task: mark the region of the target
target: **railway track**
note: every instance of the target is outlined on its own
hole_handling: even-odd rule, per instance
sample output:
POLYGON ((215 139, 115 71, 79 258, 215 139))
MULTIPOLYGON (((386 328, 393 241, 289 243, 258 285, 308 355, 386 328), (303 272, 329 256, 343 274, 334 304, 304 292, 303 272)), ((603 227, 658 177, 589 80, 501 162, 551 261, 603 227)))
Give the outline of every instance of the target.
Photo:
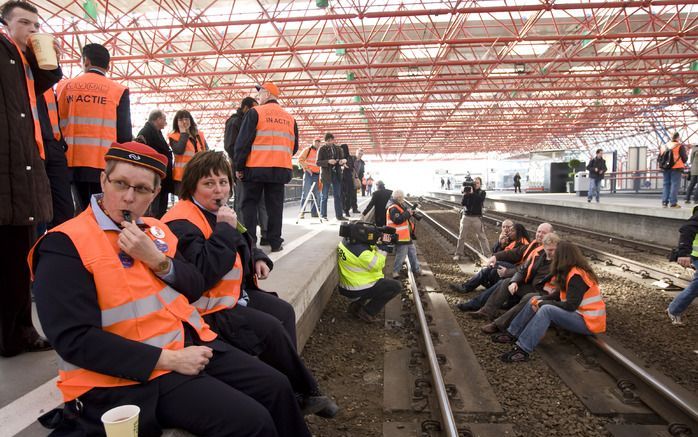
MULTIPOLYGON (((558 337, 548 335, 537 351, 584 405, 589 413, 601 417, 613 417, 612 423, 606 424, 606 430, 615 437, 646 436, 685 437, 698 435, 698 400, 695 395, 674 383, 668 377, 651 371, 636 357, 613 339, 604 335, 589 337, 561 333, 558 337)), ((446 355, 442 357, 426 348, 425 353, 431 369, 433 387, 437 397, 442 422, 428 426, 426 434, 423 426, 421 435, 444 435, 448 436, 475 435, 510 435, 511 424, 501 423, 463 423, 472 417, 473 411, 462 412, 463 399, 472 396, 496 403, 486 389, 488 384, 482 386, 479 391, 468 387, 462 388, 448 384, 449 377, 439 379, 436 375, 456 367, 463 372, 464 365, 455 363, 456 357, 446 355)), ((444 315, 431 314, 433 303, 428 301, 425 309, 417 310, 424 345, 434 340, 439 344, 443 335, 432 325, 444 315)), ((451 242, 457 241, 457 234, 429 214, 421 211, 426 221, 451 242)), ((425 300, 414 277, 410 273, 409 280, 415 302, 425 300)), ((484 260, 484 256, 468 245, 475 259, 484 260)), ((492 417, 502 414, 494 406, 488 414, 492 417)))
MULTIPOLYGON (((623 256, 599 249, 590 245, 575 242, 585 254, 593 260, 599 261, 608 267, 616 268, 626 273, 646 281, 653 281, 654 285, 666 290, 681 290, 686 287, 692 278, 623 256)), ((630 247, 636 250, 643 250, 640 248, 650 248, 655 252, 666 254, 671 249, 655 245, 638 242, 572 227, 553 223, 556 230, 560 230, 572 235, 581 235, 586 236, 626 247, 630 247)), ((482 219, 495 224, 505 219, 509 219, 526 224, 539 224, 541 221, 535 221, 530 218, 506 214, 488 212, 482 219)), ((451 209, 455 212, 460 212, 460 206, 453 202, 426 197, 422 200, 443 208, 451 209)), ((439 231, 448 238, 457 241, 457 236, 454 232, 450 231, 451 236, 444 232, 445 227, 439 231)), ((442 228, 443 224, 437 224, 436 228, 442 228)), ((472 251, 477 252, 473 247, 467 247, 472 251)), ((435 220, 429 216, 432 225, 435 220)))

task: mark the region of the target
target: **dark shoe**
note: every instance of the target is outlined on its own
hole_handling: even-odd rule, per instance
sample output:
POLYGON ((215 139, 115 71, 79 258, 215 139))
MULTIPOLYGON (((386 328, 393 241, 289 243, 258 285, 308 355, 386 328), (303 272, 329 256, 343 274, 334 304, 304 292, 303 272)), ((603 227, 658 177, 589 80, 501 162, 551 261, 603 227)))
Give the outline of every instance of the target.
POLYGON ((591 203, 591 199, 589 198, 587 199, 588 203, 591 203))
POLYGON ((487 334, 493 334, 499 332, 499 329, 495 323, 488 323, 490 324, 483 325, 480 329, 482 333, 487 334))
POLYGON ((352 302, 348 305, 347 311, 351 316, 358 317, 358 312, 362 306, 361 301, 357 300, 352 302))
POLYGON ((493 315, 481 309, 479 310, 474 312, 470 314, 470 317, 474 319, 483 320, 492 320, 494 319, 493 315))
POLYGON ((348 221, 348 218, 347 218, 343 216, 339 216, 335 218, 339 221, 348 221))
POLYGON ((350 212, 355 213, 359 213, 361 212, 355 209, 350 212))
POLYGON ((328 220, 328 218, 329 217, 325 216, 320 217, 324 220, 328 220))
POLYGON ((669 207, 668 206, 668 204, 666 203, 662 203, 662 207, 665 208, 669 207))
POLYGON ((280 246, 274 248, 274 247, 271 248, 271 252, 279 252, 283 250, 283 246, 280 245, 280 246))
POLYGON ((690 200, 686 200, 685 203, 686 204, 691 204, 691 201, 690 200))
POLYGON ((38 352, 52 350, 53 348, 49 342, 40 338, 38 338, 32 342, 28 344, 24 347, 24 352, 38 352))
POLYGON ((300 403, 301 411, 304 416, 313 414, 317 414, 326 408, 330 408, 334 406, 338 412, 338 408, 331 399, 326 396, 319 395, 321 396, 307 396, 301 399, 300 403))
POLYGON ((681 206, 677 204, 673 204, 669 206, 672 208, 681 208, 681 206))
POLYGON ((491 340, 496 343, 507 344, 515 343, 517 339, 507 332, 503 332, 505 333, 500 333, 496 334, 491 337, 491 340))
POLYGON ((450 285, 449 283, 449 287, 452 291, 460 293, 464 293, 465 291, 464 287, 460 284, 455 283, 451 283, 450 285))
POLYGON ((270 245, 269 240, 263 237, 260 240, 259 245, 262 246, 270 245))
POLYGON ((320 417, 327 418, 334 418, 338 413, 340 409, 339 407, 331 398, 327 397, 329 402, 327 406, 321 410, 314 414, 320 417))
POLYGON ((479 309, 467 302, 463 302, 458 304, 457 305, 458 309, 465 312, 476 311, 479 309))
POLYGON ((367 312, 363 306, 362 305, 357 312, 357 317, 365 322, 370 323, 375 323, 380 321, 377 317, 372 315, 367 312))
POLYGON ((502 355, 500 358, 503 362, 508 363, 523 362, 529 360, 529 353, 528 353, 517 346, 515 346, 512 350, 502 355))

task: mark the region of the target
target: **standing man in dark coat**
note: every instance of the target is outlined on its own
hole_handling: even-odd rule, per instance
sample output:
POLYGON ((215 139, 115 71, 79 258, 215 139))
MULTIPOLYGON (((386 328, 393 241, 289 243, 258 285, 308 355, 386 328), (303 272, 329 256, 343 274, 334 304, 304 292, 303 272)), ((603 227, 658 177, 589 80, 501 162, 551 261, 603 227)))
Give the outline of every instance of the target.
MULTIPOLYGON (((355 173, 361 183, 361 193, 362 197, 365 197, 366 186, 364 181, 365 163, 362 159, 364 153, 363 149, 359 148, 356 153, 355 164, 354 162, 355 169, 355 173)), ((354 204, 354 210, 351 212, 358 212, 358 207, 355 199, 354 204)))
POLYGON ((362 215, 366 216, 373 207, 374 209, 375 225, 381 227, 386 225, 386 205, 392 195, 392 191, 385 188, 384 182, 380 180, 376 182, 377 190, 372 195, 370 202, 362 213, 362 215))
POLYGON ((142 129, 138 132, 138 136, 143 138, 146 144, 159 153, 167 157, 168 161, 166 177, 162 181, 161 190, 151 205, 149 215, 157 218, 161 218, 167 210, 169 194, 173 192, 174 186, 172 175, 172 165, 173 161, 172 152, 161 130, 166 128, 167 124, 166 114, 162 110, 156 109, 149 114, 148 120, 142 129))
POLYGON ((595 157, 590 160, 586 168, 589 172, 589 184, 590 182, 587 201, 591 202, 593 197, 595 196, 597 204, 599 202, 600 186, 601 183, 607 170, 606 163, 603 157, 603 149, 597 149, 595 157))
POLYGON ((46 91, 63 76, 60 68, 50 71, 39 69, 36 59, 28 43, 29 36, 39 30, 39 18, 37 9, 29 3, 9 1, 0 8, 0 16, 6 25, 0 33, 0 90, 0 214, 0 240, 3 244, 3 258, 0 262, 0 276, 3 280, 0 310, 0 356, 13 356, 26 351, 45 350, 50 346, 41 339, 31 323, 30 275, 26 259, 35 237, 35 227, 38 222, 48 223, 52 218, 51 190, 42 159, 43 145, 38 120, 33 120, 35 96, 46 91), (32 88, 28 86, 31 75, 34 79, 32 88))

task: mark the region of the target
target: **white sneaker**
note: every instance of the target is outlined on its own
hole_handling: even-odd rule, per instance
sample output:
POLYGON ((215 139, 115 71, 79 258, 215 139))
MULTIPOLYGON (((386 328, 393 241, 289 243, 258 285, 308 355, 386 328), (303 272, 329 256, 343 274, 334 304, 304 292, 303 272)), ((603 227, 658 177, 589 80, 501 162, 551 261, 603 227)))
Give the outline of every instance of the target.
POLYGON ((456 261, 460 260, 460 256, 458 255, 454 255, 453 258, 454 261, 456 261))
POLYGON ((394 279, 398 279, 400 275, 398 274, 400 273, 393 272, 392 274, 392 278, 394 279))
POLYGON ((672 315, 669 311, 669 309, 667 309, 667 313, 673 325, 683 325, 683 323, 681 315, 672 315))

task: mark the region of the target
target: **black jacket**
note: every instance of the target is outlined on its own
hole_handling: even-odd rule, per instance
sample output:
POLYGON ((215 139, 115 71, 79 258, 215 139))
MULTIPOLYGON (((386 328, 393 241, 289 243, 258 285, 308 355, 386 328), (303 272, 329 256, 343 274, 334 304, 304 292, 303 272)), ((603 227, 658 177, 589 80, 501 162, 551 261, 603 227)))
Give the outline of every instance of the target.
POLYGON ((392 195, 392 190, 384 189, 379 189, 374 191, 368 204, 362 214, 365 215, 373 208, 375 208, 375 222, 376 226, 381 227, 386 225, 386 206, 392 195))
POLYGON ((321 168, 320 173, 320 179, 323 184, 331 184, 331 176, 333 172, 340 176, 341 181, 342 172, 340 164, 329 164, 329 159, 334 159, 338 161, 347 157, 341 147, 335 144, 324 144, 319 148, 317 153, 316 164, 321 168))
POLYGON ((698 232, 698 214, 695 214, 684 223, 679 230, 678 255, 680 257, 685 257, 690 256, 693 249, 693 242, 698 232))
POLYGON ((163 191, 170 192, 173 190, 172 173, 173 159, 172 152, 167 141, 161 131, 152 123, 148 121, 138 133, 138 136, 143 136, 146 142, 146 144, 161 154, 167 157, 168 161, 167 175, 162 185, 163 191))
POLYGON ((235 142, 239 134, 240 128, 245 114, 239 108, 235 113, 226 120, 224 134, 224 149, 228 155, 232 163, 234 163, 234 148, 235 142))
POLYGON ((524 283, 530 284, 539 292, 543 292, 543 287, 551 278, 550 270, 551 262, 544 251, 541 251, 537 256, 532 259, 529 259, 517 268, 517 270, 510 282, 514 282, 520 285, 524 283), (531 266, 531 272, 532 276, 526 280, 526 277, 528 273, 529 266, 531 266))
POLYGON ((593 157, 589 162, 586 168, 589 172, 589 177, 596 180, 602 180, 607 170, 606 161, 602 158, 593 157))
MULTIPOLYGON (((242 121, 239 133, 234 144, 234 167, 236 171, 243 171, 244 175, 244 181, 254 182, 275 183, 288 183, 292 177, 292 169, 277 167, 246 167, 246 162, 251 150, 256 135, 258 120, 258 113, 255 108, 251 108, 245 115, 242 121)), ((292 155, 298 152, 298 125, 294 119, 294 133, 295 139, 292 155)), ((264 104, 279 104, 274 100, 270 100, 264 104)))
MULTIPOLYGON (((21 226, 34 225, 40 222, 50 222, 53 214, 49 181, 35 141, 34 126, 22 60, 18 51, 11 41, 0 34, 0 113, 0 225, 16 225, 21 226)), ((61 79, 62 73, 60 68, 50 71, 40 69, 32 51, 28 50, 26 55, 34 77, 34 87, 36 95, 41 95, 61 79)))
POLYGON ((486 196, 486 191, 479 189, 469 193, 464 193, 462 198, 461 203, 465 208, 465 215, 470 216, 482 216, 482 209, 486 196))

